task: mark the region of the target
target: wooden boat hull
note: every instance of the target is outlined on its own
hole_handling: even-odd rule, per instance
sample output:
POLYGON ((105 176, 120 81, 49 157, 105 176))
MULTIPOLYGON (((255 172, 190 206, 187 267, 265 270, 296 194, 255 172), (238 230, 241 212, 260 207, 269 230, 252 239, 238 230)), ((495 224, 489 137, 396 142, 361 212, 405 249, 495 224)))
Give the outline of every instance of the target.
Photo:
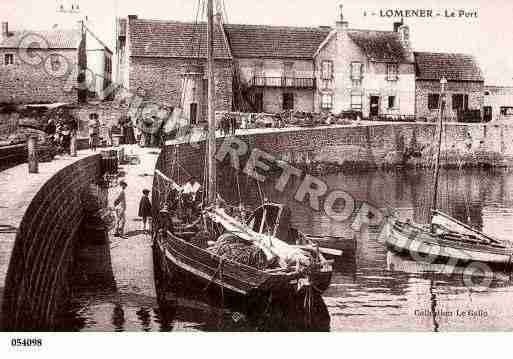
POLYGON ((432 234, 426 230, 420 230, 415 226, 397 221, 393 221, 389 223, 389 231, 386 237, 385 242, 388 248, 393 251, 400 253, 408 253, 411 255, 417 255, 430 258, 434 261, 439 258, 450 259, 460 262, 481 262, 500 265, 511 264, 513 253, 510 248, 501 248, 483 244, 473 244, 452 240, 448 240, 432 234))
MULTIPOLYGON (((155 238, 155 249, 164 265, 173 266, 191 275, 206 286, 212 286, 220 288, 233 295, 244 296, 254 296, 272 292, 274 294, 297 292, 303 276, 296 273, 274 274, 266 272, 225 259, 193 245, 169 233, 167 238, 155 238)), ((331 271, 327 272, 316 272, 309 277, 317 290, 323 291, 327 289, 331 280, 331 271)))
POLYGON ((356 243, 357 243, 355 238, 350 238, 330 236, 317 236, 306 234, 305 233, 305 237, 321 247, 338 250, 340 250, 344 253, 353 253, 356 249, 356 243))

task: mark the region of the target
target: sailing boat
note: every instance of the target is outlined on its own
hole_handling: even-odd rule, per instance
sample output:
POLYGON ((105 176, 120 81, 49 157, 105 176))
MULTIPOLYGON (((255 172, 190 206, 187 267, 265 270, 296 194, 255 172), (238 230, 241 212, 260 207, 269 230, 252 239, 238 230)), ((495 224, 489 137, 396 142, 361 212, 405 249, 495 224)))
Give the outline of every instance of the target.
POLYGON ((481 262, 504 265, 513 263, 513 247, 508 243, 492 237, 444 213, 437 209, 438 186, 440 167, 441 143, 442 137, 445 88, 447 80, 442 76, 441 86, 438 137, 436 163, 434 178, 435 182, 432 203, 432 211, 431 223, 427 225, 415 224, 409 221, 402 221, 392 215, 387 218, 387 227, 388 232, 385 238, 385 243, 387 247, 395 252, 415 254, 422 256, 429 256, 430 259, 447 258, 464 262, 481 262))
MULTIPOLYGON (((217 194, 215 152, 216 148, 214 103, 215 93, 213 47, 214 26, 213 19, 213 0, 208 0, 207 9, 208 18, 207 45, 208 77, 208 131, 206 141, 206 162, 204 178, 206 186, 206 198, 201 214, 195 224, 174 224, 167 208, 163 207, 154 221, 156 230, 154 234, 154 254, 159 264, 165 268, 175 268, 210 287, 218 287, 223 293, 247 297, 260 297, 260 295, 290 295, 309 288, 322 293, 330 285, 332 273, 332 261, 326 259, 315 243, 302 243, 297 245, 288 241, 289 231, 285 222, 281 220, 283 211, 275 211, 281 207, 266 202, 250 216, 248 222, 231 216, 231 210, 225 205, 217 194), (229 254, 240 251, 245 260, 235 258, 229 254)), ((180 190, 180 186, 171 178, 157 169, 155 173, 154 194, 158 191, 159 181, 164 182, 176 190, 180 190)), ((163 203, 162 198, 154 198, 154 203, 163 203)))

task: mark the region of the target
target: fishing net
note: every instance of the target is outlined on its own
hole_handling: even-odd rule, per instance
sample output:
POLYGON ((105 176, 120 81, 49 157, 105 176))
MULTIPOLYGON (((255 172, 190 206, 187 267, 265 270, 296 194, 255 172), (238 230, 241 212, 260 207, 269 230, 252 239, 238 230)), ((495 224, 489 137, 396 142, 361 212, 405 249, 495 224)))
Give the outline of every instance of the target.
POLYGON ((231 234, 225 234, 212 246, 207 250, 222 257, 236 262, 242 264, 253 267, 260 270, 264 269, 269 266, 265 253, 259 248, 231 234))

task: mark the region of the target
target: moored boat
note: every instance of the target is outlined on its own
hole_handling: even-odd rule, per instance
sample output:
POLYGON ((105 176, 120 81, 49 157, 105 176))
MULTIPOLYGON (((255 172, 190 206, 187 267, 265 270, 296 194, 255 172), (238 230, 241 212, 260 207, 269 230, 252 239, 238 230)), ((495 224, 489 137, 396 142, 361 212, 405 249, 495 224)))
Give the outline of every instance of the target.
POLYGON ((441 85, 440 103, 436 165, 434 175, 434 187, 431 208, 431 220, 429 224, 423 225, 401 220, 392 215, 387 218, 388 232, 385 239, 386 246, 395 252, 406 253, 435 261, 439 258, 444 258, 452 260, 454 265, 460 262, 481 262, 502 265, 510 265, 513 260, 513 244, 492 237, 464 223, 437 209, 438 187, 440 164, 441 146, 443 126, 443 112, 445 105, 445 86, 448 82, 443 76, 440 81, 441 85))
MULTIPOLYGON (((206 160, 204 177, 205 197, 201 198, 200 213, 192 210, 191 194, 189 190, 193 187, 185 183, 177 183, 166 174, 172 172, 171 167, 163 172, 155 170, 153 203, 161 210, 155 214, 153 223, 154 253, 157 264, 163 266, 167 274, 172 267, 204 283, 206 287, 215 287, 227 293, 248 298, 265 296, 272 297, 305 295, 305 303, 311 302, 312 292, 323 292, 330 284, 332 272, 332 262, 324 257, 323 252, 337 253, 341 251, 324 250, 304 236, 295 238, 289 236, 293 231, 285 221, 280 223, 285 207, 265 203, 252 214, 248 221, 244 221, 242 210, 237 214, 233 207, 227 205, 218 197, 215 153, 216 147, 216 123, 214 111, 215 90, 213 50, 213 1, 209 0, 207 8, 208 20, 207 62, 208 66, 208 132, 206 140, 206 160), (186 208, 185 221, 178 221, 175 215, 176 193, 180 193, 180 200, 186 208)), ((172 165, 179 165, 177 155, 172 165)))
MULTIPOLYGON (((389 232, 385 241, 388 248, 396 252, 405 253, 435 260, 439 258, 452 259, 460 262, 481 262, 505 265, 512 263, 513 249, 508 243, 491 238, 486 241, 487 236, 478 231, 471 231, 467 229, 463 232, 456 232, 447 227, 437 223, 435 232, 431 231, 431 226, 427 226, 417 225, 407 221, 389 218, 389 232)), ((455 221, 447 215, 443 213, 446 222, 455 221)), ((437 212, 440 217, 442 212, 437 212)))

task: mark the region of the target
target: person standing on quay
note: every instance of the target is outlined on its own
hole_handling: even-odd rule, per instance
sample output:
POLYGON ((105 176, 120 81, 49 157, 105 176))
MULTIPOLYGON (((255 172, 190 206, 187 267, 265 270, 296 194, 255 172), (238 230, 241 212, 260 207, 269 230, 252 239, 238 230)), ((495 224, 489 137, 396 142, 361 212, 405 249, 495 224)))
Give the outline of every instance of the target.
POLYGON ((142 191, 143 195, 141 198, 139 205, 138 216, 142 217, 143 225, 143 231, 146 231, 146 225, 148 218, 152 216, 152 206, 148 196, 150 192, 148 189, 145 189, 142 191))
POLYGON ((124 181, 120 181, 121 190, 118 195, 114 202, 116 213, 116 221, 115 236, 124 237, 124 228, 126 221, 126 195, 125 191, 127 187, 127 183, 124 181))
POLYGON ((91 115, 90 113, 90 118, 88 126, 89 126, 89 147, 92 151, 96 151, 99 129, 100 125, 97 114, 92 113, 91 115))

